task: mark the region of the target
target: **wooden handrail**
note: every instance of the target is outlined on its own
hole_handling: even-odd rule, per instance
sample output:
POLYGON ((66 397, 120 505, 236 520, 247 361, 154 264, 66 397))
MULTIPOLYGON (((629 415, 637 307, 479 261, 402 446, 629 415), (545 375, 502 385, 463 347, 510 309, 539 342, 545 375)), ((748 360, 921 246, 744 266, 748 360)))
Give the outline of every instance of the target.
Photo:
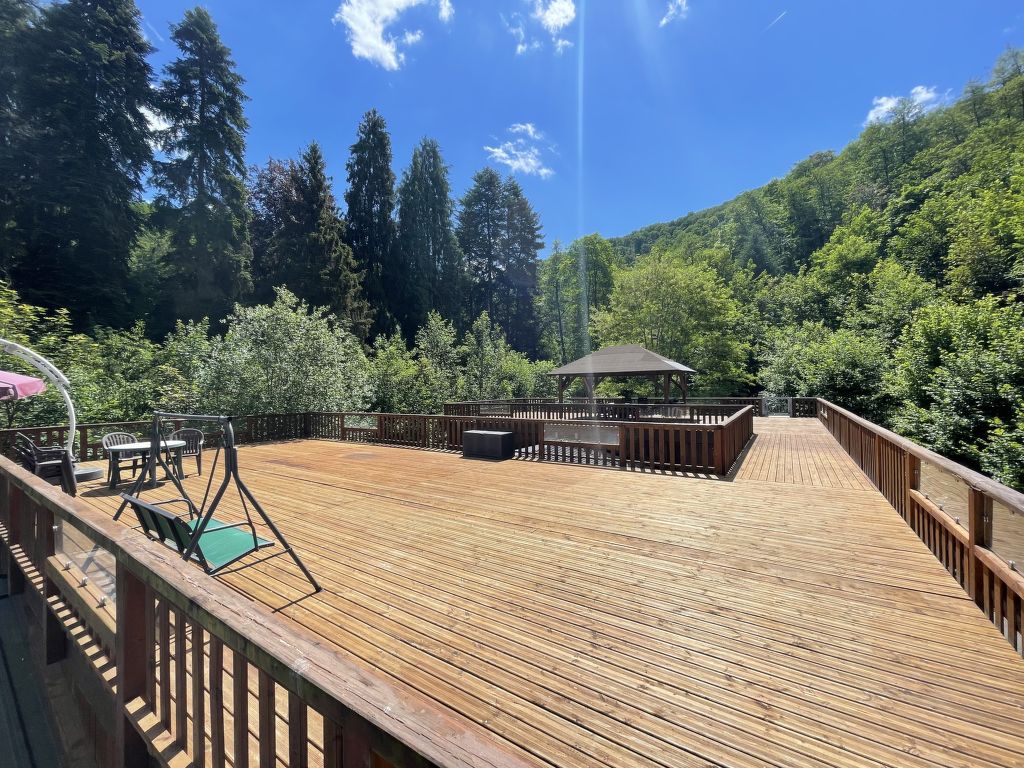
POLYGON ((989 619, 1019 653, 1024 654, 1024 576, 990 548, 990 529, 994 501, 1016 513, 1024 513, 1024 494, 1020 493, 825 400, 817 398, 818 417, 894 508, 900 514, 989 619), (967 489, 966 529, 919 490, 921 461, 962 483, 967 489))
POLYGON ((993 499, 1024 514, 1024 494, 1008 487, 995 480, 917 444, 912 441, 867 420, 822 398, 816 398, 819 404, 841 414, 851 421, 885 439, 889 442, 919 459, 927 461, 962 481, 969 487, 981 491, 993 499))
MULTIPOLYGON (((157 546, 133 529, 117 523, 11 462, 0 456, 0 527, 12 540, 0 542, 10 550, 27 552, 26 569, 53 553, 52 533, 44 522, 60 520, 74 527, 115 558, 118 570, 118 604, 127 599, 136 610, 148 601, 147 619, 151 619, 154 598, 163 612, 179 613, 194 627, 226 646, 331 723, 348 723, 353 716, 429 761, 441 766, 519 766, 528 764, 458 714, 438 706, 434 700, 324 647, 322 640, 204 574, 200 569, 186 565, 169 549, 157 546), (9 518, 35 516, 31 526, 9 518), (49 537, 49 554, 46 542, 35 538, 37 531, 49 537)), ((153 627, 140 636, 141 614, 118 611, 116 644, 120 661, 124 650, 154 652, 143 644, 152 642, 153 627)), ((137 717, 143 688, 136 676, 150 673, 131 656, 132 667, 118 668, 118 698, 125 699, 124 690, 131 690, 130 700, 119 701, 126 721, 137 717)), ((155 700, 144 703, 156 710, 155 700)), ((128 739, 120 729, 119 739, 128 739)))

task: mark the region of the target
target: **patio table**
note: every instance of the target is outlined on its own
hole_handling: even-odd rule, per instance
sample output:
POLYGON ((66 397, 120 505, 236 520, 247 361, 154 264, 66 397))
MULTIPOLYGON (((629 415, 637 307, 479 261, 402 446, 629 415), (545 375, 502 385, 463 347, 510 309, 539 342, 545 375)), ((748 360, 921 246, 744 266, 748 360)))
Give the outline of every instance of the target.
MULTIPOLYGON (((142 458, 144 473, 151 444, 149 440, 111 446, 105 449, 109 454, 128 453, 139 453, 142 458)), ((178 477, 183 476, 182 451, 186 444, 185 440, 161 440, 159 449, 172 451, 174 456, 174 468, 178 477)), ((120 473, 119 462, 114 461, 109 486, 112 490, 120 481, 120 473)), ((151 470, 149 483, 150 487, 156 485, 155 463, 151 470)))

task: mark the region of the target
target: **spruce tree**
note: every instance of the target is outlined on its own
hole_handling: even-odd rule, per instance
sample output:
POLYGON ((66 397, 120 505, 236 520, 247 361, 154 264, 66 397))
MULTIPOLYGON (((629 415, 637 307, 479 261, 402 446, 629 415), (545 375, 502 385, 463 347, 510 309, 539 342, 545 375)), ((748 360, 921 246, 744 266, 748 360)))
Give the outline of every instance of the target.
POLYGON ((391 143, 384 118, 374 109, 364 115, 358 129, 356 142, 350 147, 350 156, 346 166, 348 186, 345 196, 347 211, 347 241, 352 249, 359 269, 364 272, 364 291, 373 313, 372 336, 394 331, 402 299, 401 292, 395 288, 403 279, 394 254, 395 227, 393 219, 395 177, 391 166, 392 160, 391 143))
POLYGON ((43 307, 67 307, 79 329, 96 322, 117 324, 129 322, 127 287, 129 253, 142 219, 133 204, 140 198, 142 173, 152 157, 146 110, 152 105, 151 70, 145 58, 152 50, 140 32, 140 15, 132 0, 69 0, 44 6, 34 24, 25 26, 30 17, 22 3, 5 4, 3 26, 24 43, 15 47, 16 61, 5 55, 0 66, 4 92, 0 97, 4 123, 0 169, 5 185, 7 243, 14 241, 11 278, 24 300, 43 307))
POLYGON ((249 125, 244 115, 243 79, 235 70, 235 64, 220 37, 214 21, 205 9, 198 7, 186 12, 181 23, 172 27, 171 37, 180 50, 179 58, 167 65, 159 91, 159 107, 170 126, 158 134, 166 159, 156 162, 152 181, 160 192, 157 202, 165 214, 173 233, 176 273, 172 289, 175 299, 177 318, 225 317, 233 301, 250 288, 251 250, 248 235, 248 211, 245 203, 244 166, 245 133, 249 125))
POLYGON ((437 310, 449 320, 459 316, 464 271, 461 254, 452 227, 453 203, 451 199, 448 172, 436 140, 425 139, 414 149, 411 161, 398 188, 397 240, 403 298, 400 320, 407 339, 411 341, 431 310, 437 310))
POLYGON ((290 254, 282 248, 283 234, 287 225, 296 193, 294 186, 294 160, 282 161, 270 157, 265 165, 252 167, 250 171, 248 194, 248 202, 250 209, 250 234, 252 253, 251 271, 253 288, 250 298, 253 303, 262 304, 274 303, 276 286, 287 285, 293 290, 297 283, 290 254))
POLYGON ((335 314, 349 321, 355 334, 365 341, 369 328, 369 307, 362 295, 362 275, 357 269, 351 248, 344 241, 345 225, 338 212, 322 152, 318 144, 312 142, 292 169, 295 204, 287 226, 290 231, 287 240, 291 246, 299 277, 295 291, 309 303, 330 307, 335 314))
POLYGON ((502 267, 499 280, 500 310, 499 324, 505 329, 508 341, 513 348, 532 357, 536 356, 539 337, 539 324, 537 320, 535 302, 538 282, 538 259, 540 251, 544 246, 539 218, 516 181, 510 177, 503 186, 503 201, 506 219, 502 252, 502 267))
POLYGON ((475 317, 484 311, 493 318, 502 262, 501 253, 505 238, 507 220, 502 180, 498 173, 490 168, 485 168, 474 175, 472 185, 460 201, 456 232, 458 241, 465 258, 470 282, 470 317, 475 317))

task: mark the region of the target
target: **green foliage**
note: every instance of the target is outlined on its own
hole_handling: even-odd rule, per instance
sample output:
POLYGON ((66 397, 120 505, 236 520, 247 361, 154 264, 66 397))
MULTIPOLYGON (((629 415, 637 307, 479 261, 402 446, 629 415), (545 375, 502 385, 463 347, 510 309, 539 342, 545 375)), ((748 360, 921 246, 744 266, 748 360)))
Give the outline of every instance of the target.
POLYGON ((878 337, 848 329, 832 330, 820 323, 806 323, 799 326, 789 326, 771 330, 757 353, 760 365, 759 380, 767 392, 788 396, 819 396, 845 405, 866 418, 879 420, 886 414, 885 399, 879 390, 886 362, 885 346, 878 337))
POLYGON ((401 334, 397 332, 389 336, 379 335, 374 343, 372 360, 369 367, 371 387, 374 393, 373 410, 388 413, 414 413, 423 411, 421 402, 422 398, 420 372, 413 351, 409 350, 401 334))
POLYGON ((421 378, 422 406, 425 412, 441 412, 444 402, 452 402, 459 398, 462 386, 462 369, 456 329, 450 321, 446 320, 436 311, 431 311, 427 316, 426 321, 416 334, 416 345, 420 367, 419 374, 421 378))
POLYGON ((501 328, 494 324, 485 311, 479 315, 466 333, 461 349, 465 362, 465 368, 461 398, 466 400, 518 398, 536 396, 549 396, 552 391, 552 383, 546 374, 554 367, 549 363, 531 363, 526 356, 510 347, 501 328))
POLYGON ((616 271, 608 308, 593 314, 593 330, 602 345, 637 343, 698 370, 694 380, 698 392, 711 394, 732 393, 749 382, 749 376, 745 371, 749 346, 736 331, 741 323, 740 308, 727 286, 715 271, 705 265, 679 263, 659 253, 653 253, 638 260, 635 267, 616 271))
POLYGON ((237 306, 227 320, 227 330, 223 337, 214 340, 203 376, 203 386, 209 407, 217 412, 244 413, 361 410, 368 404, 371 391, 367 376, 367 361, 358 340, 323 308, 312 308, 282 287, 273 304, 251 307, 237 306))
POLYGON ((900 340, 889 376, 889 389, 900 403, 893 420, 898 430, 944 454, 976 466, 987 464, 1006 473, 1007 455, 1019 435, 1017 430, 1024 394, 1024 306, 1002 304, 993 296, 967 304, 940 303, 922 309, 900 340))

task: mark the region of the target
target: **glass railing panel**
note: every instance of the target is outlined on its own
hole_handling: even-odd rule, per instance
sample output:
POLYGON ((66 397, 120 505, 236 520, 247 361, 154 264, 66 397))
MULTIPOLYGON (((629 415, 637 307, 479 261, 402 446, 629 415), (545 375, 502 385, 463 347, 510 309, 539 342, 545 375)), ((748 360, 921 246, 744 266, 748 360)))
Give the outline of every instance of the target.
POLYGON ((1024 569, 1024 510, 1012 508, 997 501, 992 502, 991 548, 999 557, 1015 565, 1018 570, 1024 569))
POLYGON ((116 604, 116 561, 114 555, 98 545, 76 528, 61 521, 57 523, 55 538, 55 553, 58 560, 65 565, 70 563, 77 574, 87 579, 87 586, 101 596, 105 596, 112 606, 116 604))
POLYGON ((918 488, 919 492, 954 519, 966 530, 969 522, 968 514, 969 488, 964 482, 955 476, 926 460, 921 460, 918 488))

